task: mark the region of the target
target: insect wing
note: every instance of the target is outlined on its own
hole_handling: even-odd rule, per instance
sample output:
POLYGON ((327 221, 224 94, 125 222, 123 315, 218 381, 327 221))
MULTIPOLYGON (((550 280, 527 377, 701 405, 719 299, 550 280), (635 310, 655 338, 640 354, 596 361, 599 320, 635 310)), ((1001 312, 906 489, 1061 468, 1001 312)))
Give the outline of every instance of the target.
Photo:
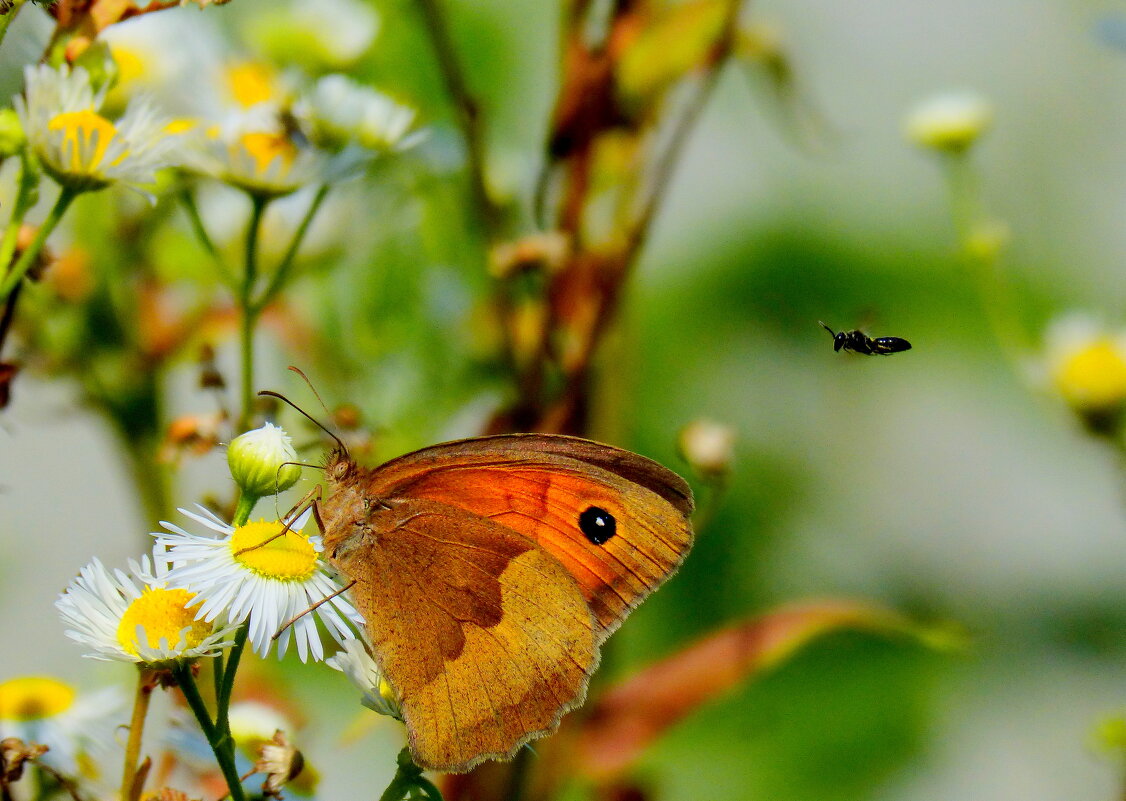
POLYGON ((873 353, 887 354, 905 351, 911 349, 911 344, 907 340, 896 337, 882 337, 872 340, 874 347, 873 353))
POLYGON ((356 583, 351 593, 367 622, 377 664, 397 696, 408 730, 411 749, 419 765, 431 769, 461 773, 488 758, 510 758, 522 744, 555 728, 564 714, 584 701, 588 678, 598 663, 598 650, 590 611, 576 582, 559 561, 533 542, 499 523, 466 515, 461 509, 423 500, 393 502, 380 514, 378 529, 348 549, 336 562, 356 583))

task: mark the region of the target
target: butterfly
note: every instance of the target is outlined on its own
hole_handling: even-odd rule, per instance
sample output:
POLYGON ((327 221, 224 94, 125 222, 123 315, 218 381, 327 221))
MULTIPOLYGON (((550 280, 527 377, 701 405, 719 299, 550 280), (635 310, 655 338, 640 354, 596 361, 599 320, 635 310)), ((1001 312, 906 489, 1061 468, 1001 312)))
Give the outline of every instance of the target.
POLYGON ((599 647, 633 609, 675 572, 692 546, 692 492, 684 480, 661 465, 635 453, 588 440, 558 435, 518 434, 467 439, 431 446, 370 469, 359 465, 341 448, 330 451, 325 468, 329 492, 317 505, 327 558, 354 583, 349 592, 366 622, 376 664, 396 696, 407 729, 409 749, 419 767, 448 772, 465 772, 486 759, 510 759, 526 742, 554 731, 565 713, 583 704, 589 679, 599 663, 599 647))

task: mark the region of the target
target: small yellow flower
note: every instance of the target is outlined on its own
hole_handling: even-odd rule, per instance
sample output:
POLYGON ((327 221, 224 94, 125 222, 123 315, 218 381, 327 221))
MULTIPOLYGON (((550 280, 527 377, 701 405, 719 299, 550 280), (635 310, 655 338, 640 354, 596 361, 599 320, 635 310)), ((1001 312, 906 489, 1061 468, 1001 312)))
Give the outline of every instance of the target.
POLYGON ((166 129, 166 123, 145 102, 133 102, 119 120, 112 121, 100 113, 106 90, 94 93, 88 73, 83 68, 38 66, 25 69, 26 96, 16 96, 14 103, 29 144, 49 174, 61 185, 80 191, 96 190, 118 181, 133 185, 154 184, 156 171, 170 164, 174 140, 166 129))
POLYGON ((78 775, 83 765, 90 764, 94 756, 91 752, 112 741, 114 726, 124 721, 124 699, 115 687, 89 693, 81 693, 74 687, 52 676, 34 675, 17 677, 0 682, 0 739, 17 738, 26 742, 42 743, 50 748, 43 757, 43 761, 68 775, 78 775))
POLYGON ((96 559, 84 568, 56 601, 56 605, 65 623, 70 627, 66 633, 72 639, 91 648, 87 656, 98 659, 133 662, 159 668, 180 661, 215 655, 232 644, 233 626, 204 623, 196 619, 202 599, 184 589, 164 587, 165 564, 157 561, 156 573, 150 572, 147 557, 140 564, 132 563, 130 575, 118 570, 112 574, 96 559))
POLYGON ((295 139, 281 124, 275 109, 268 104, 260 104, 247 113, 229 118, 224 125, 197 126, 189 139, 188 161, 194 169, 259 197, 270 198, 286 195, 325 177, 325 163, 322 154, 295 139))
POLYGON ((1047 333, 1045 358, 1049 380, 1057 393, 1094 429, 1103 433, 1117 425, 1117 419, 1126 404, 1126 329, 1112 330, 1085 316, 1075 315, 1056 322, 1047 333))
POLYGON ((908 138, 921 147, 943 152, 956 154, 966 151, 991 125, 993 113, 992 106, 981 96, 971 93, 951 93, 935 97, 921 103, 908 115, 905 125, 908 138))

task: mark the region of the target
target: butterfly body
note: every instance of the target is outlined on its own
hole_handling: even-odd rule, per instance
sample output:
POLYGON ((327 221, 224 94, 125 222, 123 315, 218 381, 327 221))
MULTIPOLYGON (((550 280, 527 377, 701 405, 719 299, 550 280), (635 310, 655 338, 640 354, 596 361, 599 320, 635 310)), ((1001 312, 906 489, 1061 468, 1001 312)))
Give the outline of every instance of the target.
POLYGON ((525 742, 554 730, 565 713, 583 703, 589 677, 598 664, 600 644, 643 599, 675 571, 691 546, 691 492, 682 479, 654 462, 627 451, 577 438, 531 434, 476 438, 432 446, 371 469, 358 466, 340 451, 331 455, 325 470, 331 490, 319 507, 329 559, 356 583, 351 595, 366 620, 377 664, 399 699, 414 758, 425 768, 463 772, 487 758, 510 758, 525 742))

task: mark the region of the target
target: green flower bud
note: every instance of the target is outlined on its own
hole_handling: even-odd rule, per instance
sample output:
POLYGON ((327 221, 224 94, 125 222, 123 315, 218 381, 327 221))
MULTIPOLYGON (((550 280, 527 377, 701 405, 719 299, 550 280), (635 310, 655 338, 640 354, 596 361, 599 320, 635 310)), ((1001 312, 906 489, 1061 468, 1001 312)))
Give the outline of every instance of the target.
POLYGON ((300 476, 300 466, 291 463, 297 461, 297 455, 291 443, 291 439, 282 428, 266 423, 263 427, 246 432, 237 437, 228 445, 227 454, 229 467, 233 478, 245 495, 259 497, 283 491, 293 486, 300 476))
POLYGON ((0 158, 15 155, 21 151, 26 145, 26 137, 18 115, 13 109, 2 109, 0 113, 0 158))

